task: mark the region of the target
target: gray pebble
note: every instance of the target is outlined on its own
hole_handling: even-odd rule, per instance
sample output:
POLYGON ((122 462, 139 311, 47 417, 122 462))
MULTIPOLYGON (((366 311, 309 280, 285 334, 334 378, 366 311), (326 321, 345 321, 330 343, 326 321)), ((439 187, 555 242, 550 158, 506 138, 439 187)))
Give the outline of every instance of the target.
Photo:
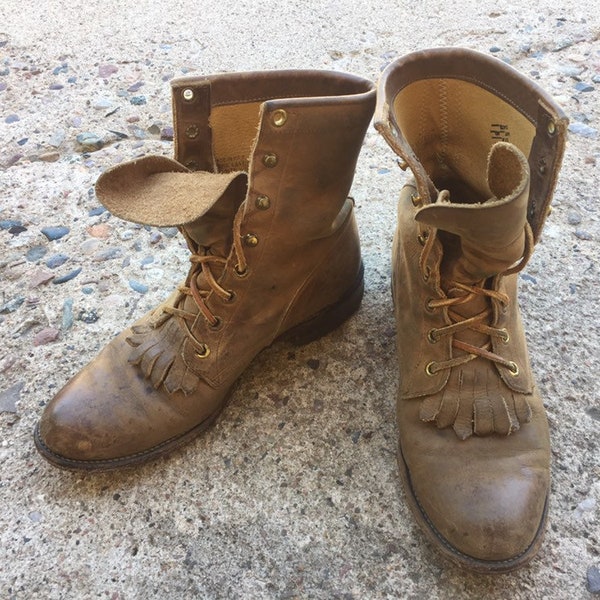
POLYGON ((581 217, 578 213, 574 212, 570 212, 568 215, 567 219, 569 224, 572 225, 579 225, 581 222, 581 217))
POLYGON ((488 50, 492 53, 497 53, 501 51, 501 48, 497 46, 493 46, 488 50))
POLYGON ((575 89, 580 92, 589 92, 594 91, 595 87, 591 85, 584 82, 577 82, 575 86, 575 89))
POLYGON ((592 82, 595 83, 600 83, 600 74, 596 74, 592 76, 592 82))
POLYGON ((131 240, 134 236, 134 232, 131 230, 123 230, 119 235, 119 236, 122 241, 126 241, 131 240))
POLYGON ((150 244, 156 244, 161 241, 162 237, 161 233, 157 231, 155 231, 151 233, 150 238, 150 244))
POLYGON ((569 38, 564 38, 566 39, 559 40, 551 51, 556 52, 571 47, 574 43, 573 39, 569 38))
POLYGON ((27 251, 26 255, 26 259, 30 262, 36 262, 45 256, 47 252, 47 247, 38 245, 31 248, 27 251))
POLYGON ((51 90, 56 90, 54 91, 62 90, 64 87, 65 86, 59 83, 54 83, 49 86, 50 91, 51 90))
POLYGON ((105 98, 99 98, 94 101, 92 105, 94 109, 101 110, 107 109, 112 107, 114 105, 113 104, 109 99, 105 98))
POLYGON ((76 139, 84 151, 91 152, 98 150, 102 148, 104 144, 103 140, 95 134, 90 132, 85 132, 77 135, 76 139))
POLYGON ((16 122, 20 120, 20 118, 19 116, 15 114, 10 114, 12 115, 8 115, 5 119, 5 123, 10 124, 16 122))
POLYGON ((63 226, 57 226, 55 227, 46 227, 41 230, 41 233, 50 241, 54 241, 60 239, 65 236, 70 232, 70 228, 63 226))
POLYGON ((80 267, 60 277, 53 279, 52 282, 54 284, 61 284, 69 281, 73 279, 81 272, 82 268, 80 267))
POLYGON ((22 227, 22 221, 10 219, 0 220, 0 229, 7 230, 8 230, 13 227, 22 227))
POLYGON ((88 295, 92 294, 94 290, 90 287, 83 287, 81 290, 83 294, 88 295))
POLYGON ((148 127, 148 133, 150 133, 152 135, 159 135, 161 131, 160 125, 156 123, 155 123, 148 127))
POLYGON ((102 206, 98 206, 88 211, 88 216, 91 217, 98 216, 106 212, 106 208, 102 206))
POLYGON ((179 232, 179 230, 175 227, 160 227, 159 230, 164 236, 168 238, 172 238, 176 236, 179 232))
POLYGON ((598 130, 583 123, 579 122, 574 122, 569 125, 568 130, 574 134, 579 135, 583 137, 592 139, 598 137, 598 130))
POLYGON ((155 260, 153 256, 145 256, 140 262, 141 266, 143 267, 150 264, 154 263, 154 259, 155 260))
POLYGON ((95 309, 89 310, 83 309, 78 313, 78 320, 79 320, 85 323, 90 324, 94 323, 99 320, 100 317, 95 309))
POLYGON ((136 96, 132 97, 130 101, 132 105, 137 105, 137 106, 141 105, 145 105, 147 101, 145 96, 141 95, 140 96, 136 96))
POLYGON ((168 127, 164 127, 161 131, 161 139, 164 140, 168 141, 172 141, 174 136, 174 132, 173 127, 167 126, 168 127))
POLYGON ((135 291, 141 294, 145 294, 148 292, 149 288, 148 286, 135 280, 130 279, 129 282, 129 286, 135 291))
POLYGON ((587 569, 587 587, 590 592, 594 594, 600 594, 600 567, 593 565, 587 569))
POLYGON ((6 90, 8 86, 7 85, 6 83, 2 82, 0 84, 0 92, 6 90))
POLYGON ((67 133, 63 130, 58 130, 53 133, 48 142, 50 146, 57 148, 61 146, 64 141, 67 133))
POLYGON ((131 93, 136 92, 144 85, 144 82, 140 81, 139 81, 129 86, 131 87, 127 88, 127 91, 131 93))
POLYGON ((118 247, 111 247, 106 249, 105 249, 98 252, 93 256, 93 260, 97 262, 103 262, 109 260, 115 259, 121 257, 123 253, 122 249, 118 247))
POLYGON ((73 309, 73 298, 66 298, 63 303, 62 316, 62 330, 65 331, 71 328, 73 324, 74 320, 73 309))
POLYGON ((26 297, 20 296, 16 296, 18 297, 12 299, 0 306, 0 314, 5 314, 9 313, 14 312, 24 303, 26 297))
POLYGON ((87 240, 81 244, 81 249, 82 253, 86 254, 90 254, 96 251, 100 247, 102 243, 100 240, 93 238, 87 240))
POLYGON ((528 281, 534 284, 537 284, 537 282, 536 278, 530 275, 522 272, 520 276, 523 280, 528 281))
POLYGON ((20 393, 24 385, 23 381, 16 384, 5 390, 0 393, 0 412, 11 413, 17 413, 16 404, 20 398, 20 393))
POLYGON ((586 241, 592 240, 592 235, 588 232, 584 230, 578 228, 575 232, 575 236, 579 239, 586 241))

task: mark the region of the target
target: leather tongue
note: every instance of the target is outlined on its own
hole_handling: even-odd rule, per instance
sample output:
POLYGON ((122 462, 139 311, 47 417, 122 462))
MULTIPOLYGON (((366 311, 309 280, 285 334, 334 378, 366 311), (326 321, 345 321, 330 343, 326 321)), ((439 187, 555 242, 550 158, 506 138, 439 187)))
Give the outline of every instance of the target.
POLYGON ((487 181, 491 193, 490 198, 480 203, 464 203, 445 200, 447 194, 440 195, 442 200, 424 207, 416 214, 416 220, 451 235, 439 235, 445 250, 442 265, 442 280, 449 283, 453 281, 473 285, 505 271, 516 263, 523 256, 525 237, 524 229, 526 221, 529 186, 529 168, 526 158, 516 146, 505 142, 499 142, 492 147, 488 158, 487 181))

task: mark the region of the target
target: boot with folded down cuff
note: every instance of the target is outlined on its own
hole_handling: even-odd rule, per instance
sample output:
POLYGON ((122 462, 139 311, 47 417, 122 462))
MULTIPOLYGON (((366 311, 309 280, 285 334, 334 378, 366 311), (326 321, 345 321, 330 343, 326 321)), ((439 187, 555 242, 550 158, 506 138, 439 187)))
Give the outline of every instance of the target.
POLYGON ((568 123, 559 106, 535 84, 501 61, 473 51, 455 48, 441 48, 409 54, 388 66, 379 83, 375 126, 414 176, 401 191, 392 261, 393 295, 396 315, 400 384, 397 401, 400 470, 410 506, 423 530, 438 549, 460 566, 480 572, 495 573, 513 570, 531 559, 540 546, 548 509, 550 444, 545 410, 531 373, 517 299, 518 272, 524 268, 542 231, 561 162, 568 123))
POLYGON ((116 337, 50 401, 33 433, 39 453, 56 466, 78 470, 105 470, 134 465, 163 454, 188 441, 211 424, 227 402, 232 386, 257 353, 280 338, 304 344, 336 328, 359 308, 363 292, 363 270, 352 200, 348 197, 360 148, 375 105, 375 87, 369 80, 334 72, 291 70, 180 78, 172 82, 176 159, 150 155, 112 168, 99 177, 96 188, 98 198, 115 216, 141 224, 179 227, 190 249, 191 268, 183 284, 166 301, 116 337))

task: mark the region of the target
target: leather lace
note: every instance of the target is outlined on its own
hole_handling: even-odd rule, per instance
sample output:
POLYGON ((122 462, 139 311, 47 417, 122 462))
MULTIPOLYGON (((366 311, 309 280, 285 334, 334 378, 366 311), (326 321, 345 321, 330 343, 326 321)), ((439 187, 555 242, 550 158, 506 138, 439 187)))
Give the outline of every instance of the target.
MULTIPOLYGON (((213 292, 225 301, 231 301, 234 296, 233 291, 223 288, 217 280, 212 270, 215 266, 223 269, 228 261, 225 257, 209 254, 210 248, 198 245, 190 236, 182 226, 180 229, 186 240, 191 252, 190 261, 192 265, 187 279, 189 285, 180 285, 178 289, 179 295, 173 305, 163 307, 164 312, 179 319, 189 337, 197 348, 202 352, 206 352, 207 348, 206 344, 198 341, 192 332, 188 323, 195 321, 197 314, 181 307, 184 303, 185 297, 192 297, 199 311, 205 318, 209 326, 216 328, 220 323, 219 318, 213 314, 206 302, 209 295, 213 292), (204 275, 204 281, 208 284, 208 289, 199 289, 197 282, 199 275, 204 275)), ((243 204, 237 211, 233 225, 233 245, 237 260, 234 270, 240 276, 244 276, 248 268, 242 244, 242 239, 240 231, 244 210, 243 204)))
MULTIPOLYGON (((499 303, 506 308, 510 302, 509 296, 501 292, 483 287, 485 280, 475 285, 468 285, 453 281, 448 287, 462 291, 465 295, 429 300, 427 307, 431 310, 446 308, 451 324, 430 330, 428 334, 431 341, 436 341, 444 337, 452 336, 452 346, 466 353, 444 361, 432 361, 427 367, 429 373, 434 374, 440 371, 465 364, 479 357, 486 359, 503 366, 510 370, 514 375, 518 374, 518 366, 492 351, 492 338, 498 338, 504 341, 508 341, 508 335, 507 330, 493 327, 488 324, 493 316, 493 309, 489 302, 487 308, 474 316, 466 318, 456 312, 451 308, 467 304, 476 298, 483 296, 499 303), (456 339, 455 334, 468 329, 487 335, 489 339, 483 346, 476 346, 456 339)), ((525 248, 521 261, 500 275, 505 276, 521 271, 529 260, 533 250, 533 235, 530 225, 526 222, 525 229, 525 248)), ((429 275, 428 259, 437 236, 431 235, 427 239, 420 260, 421 269, 424 274, 429 275)))

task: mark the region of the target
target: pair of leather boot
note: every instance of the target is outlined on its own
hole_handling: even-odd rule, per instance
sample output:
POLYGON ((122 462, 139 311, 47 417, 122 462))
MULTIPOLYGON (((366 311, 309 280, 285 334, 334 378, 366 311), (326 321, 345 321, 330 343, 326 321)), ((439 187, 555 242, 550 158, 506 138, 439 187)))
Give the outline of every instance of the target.
POLYGON ((214 421, 228 399, 233 384, 257 353, 280 338, 305 343, 333 330, 357 310, 363 294, 363 269, 352 201, 347 197, 364 135, 377 101, 375 126, 414 176, 401 191, 393 250, 392 287, 397 324, 400 385, 397 402, 400 468, 411 508, 427 535, 444 554, 463 567, 485 572, 505 572, 526 563, 539 548, 547 514, 549 483, 549 438, 545 412, 531 375, 516 295, 518 274, 529 258, 547 215, 565 143, 566 119, 554 102, 536 85, 497 59, 463 49, 436 49, 411 54, 389 65, 376 88, 371 82, 355 76, 321 71, 281 71, 181 78, 172 82, 176 160, 151 155, 110 169, 97 180, 97 197, 115 216, 141 224, 179 227, 191 251, 191 267, 184 283, 166 301, 118 336, 49 403, 35 432, 36 447, 52 464, 69 469, 96 471, 134 465, 163 454, 193 438, 214 421))

